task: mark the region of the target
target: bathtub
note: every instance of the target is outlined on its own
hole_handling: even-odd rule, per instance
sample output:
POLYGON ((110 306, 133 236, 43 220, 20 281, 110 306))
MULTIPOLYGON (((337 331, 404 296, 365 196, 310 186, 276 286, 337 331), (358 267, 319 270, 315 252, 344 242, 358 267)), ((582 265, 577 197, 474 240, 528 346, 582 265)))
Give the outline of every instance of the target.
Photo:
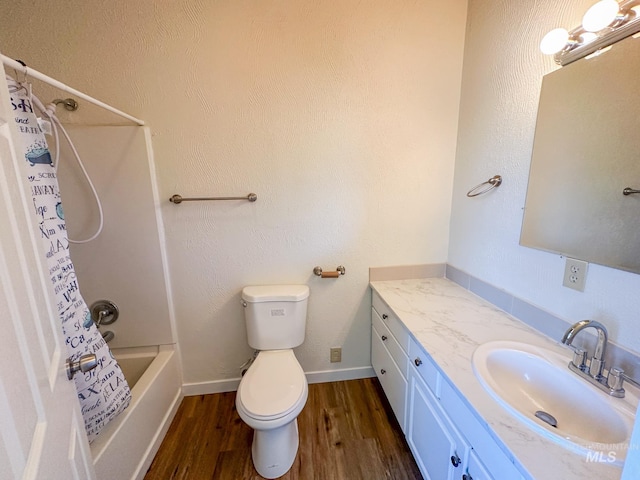
POLYGON ((153 459, 182 399, 181 386, 177 356, 173 345, 112 349, 130 385, 132 397, 129 407, 115 420, 105 427, 91 445, 91 451, 98 480, 115 479, 121 480, 142 479, 153 459))

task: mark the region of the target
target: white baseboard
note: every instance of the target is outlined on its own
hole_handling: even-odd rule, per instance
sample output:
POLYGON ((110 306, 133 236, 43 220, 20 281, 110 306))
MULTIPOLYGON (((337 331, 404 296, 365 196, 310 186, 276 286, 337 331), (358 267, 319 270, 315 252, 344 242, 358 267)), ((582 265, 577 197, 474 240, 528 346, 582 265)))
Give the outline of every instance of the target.
POLYGON ((240 378, 232 379, 204 382, 191 383, 183 384, 182 389, 183 395, 186 396, 202 395, 209 394, 236 391, 240 382, 240 378))
POLYGON ((351 380, 374 377, 375 376, 375 372, 372 367, 361 367, 338 370, 332 370, 312 372, 307 372, 306 375, 308 383, 312 384, 351 380))
MULTIPOLYGON (((375 373, 372 367, 368 367, 361 367, 336 370, 331 370, 312 372, 306 372, 308 384, 350 380, 374 377, 375 373)), ((240 378, 231 379, 207 382, 189 383, 182 385, 182 392, 184 396, 191 396, 236 391, 240 382, 240 378)))

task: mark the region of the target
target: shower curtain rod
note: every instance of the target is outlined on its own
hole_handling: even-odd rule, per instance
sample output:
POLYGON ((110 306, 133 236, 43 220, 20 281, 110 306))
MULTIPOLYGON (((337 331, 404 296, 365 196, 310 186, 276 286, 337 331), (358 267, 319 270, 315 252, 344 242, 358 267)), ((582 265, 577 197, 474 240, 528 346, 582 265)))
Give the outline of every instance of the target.
POLYGON ((0 54, 3 64, 7 66, 23 73, 28 77, 32 77, 73 95, 102 108, 127 119, 141 126, 145 125, 144 121, 132 116, 75 89, 48 76, 38 71, 24 65, 4 55, 0 54))

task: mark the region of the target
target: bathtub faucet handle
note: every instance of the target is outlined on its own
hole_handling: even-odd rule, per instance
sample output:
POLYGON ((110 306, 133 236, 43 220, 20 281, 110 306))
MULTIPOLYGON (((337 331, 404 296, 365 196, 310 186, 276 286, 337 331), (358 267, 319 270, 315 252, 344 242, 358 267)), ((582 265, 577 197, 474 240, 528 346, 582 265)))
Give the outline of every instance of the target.
POLYGON ((97 326, 100 326, 103 320, 110 315, 110 311, 105 309, 104 310, 100 310, 98 313, 96 322, 95 322, 97 326))
POLYGON ((119 316, 119 310, 116 304, 109 300, 98 300, 91 305, 90 310, 91 317, 97 326, 99 327, 103 325, 109 325, 115 322, 119 316))

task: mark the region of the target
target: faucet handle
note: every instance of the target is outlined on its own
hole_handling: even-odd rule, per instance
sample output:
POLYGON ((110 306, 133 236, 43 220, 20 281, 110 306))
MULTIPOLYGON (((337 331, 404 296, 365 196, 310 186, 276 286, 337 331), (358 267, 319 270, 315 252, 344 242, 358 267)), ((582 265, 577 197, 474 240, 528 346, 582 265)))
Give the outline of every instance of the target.
POLYGON ((575 348, 574 350, 572 364, 584 372, 586 369, 586 358, 587 352, 583 349, 579 348, 575 348))
POLYGON ((624 392, 623 383, 625 380, 629 383, 638 388, 640 388, 640 383, 633 378, 624 373, 624 370, 616 367, 612 367, 609 372, 608 378, 607 379, 608 385, 611 389, 618 390, 624 392))
POLYGON ((617 391, 624 391, 623 386, 624 381, 625 377, 624 372, 621 368, 612 367, 609 372, 607 379, 607 384, 612 390, 617 391))

